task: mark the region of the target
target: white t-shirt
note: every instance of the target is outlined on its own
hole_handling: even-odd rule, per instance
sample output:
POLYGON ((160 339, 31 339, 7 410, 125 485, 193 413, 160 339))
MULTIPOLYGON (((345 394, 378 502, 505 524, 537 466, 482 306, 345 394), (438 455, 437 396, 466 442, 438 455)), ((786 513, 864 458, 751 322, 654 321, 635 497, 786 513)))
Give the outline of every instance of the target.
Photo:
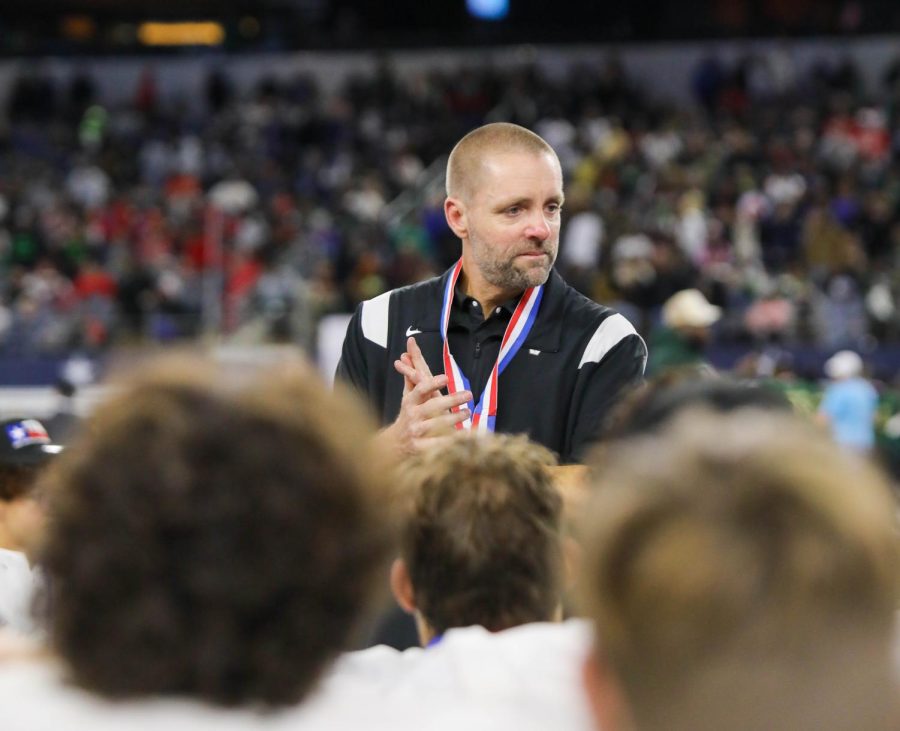
POLYGON ((265 731, 449 731, 533 731, 559 728, 568 731, 592 731, 580 679, 581 664, 591 635, 586 624, 572 621, 561 624, 534 624, 494 634, 477 627, 449 631, 441 643, 429 649, 400 652, 381 646, 341 657, 306 702, 295 708, 268 715, 246 710, 226 710, 189 700, 167 699, 113 703, 67 685, 60 664, 49 660, 0 663, 0 706, 3 710, 2 731, 173 731, 227 731, 253 728, 265 731))
POLYGON ((24 553, 0 548, 0 627, 6 627, 21 633, 31 633, 35 627, 30 613, 36 585, 36 578, 24 553))
POLYGON ((221 708, 186 698, 159 698, 136 701, 111 701, 72 686, 65 681, 65 671, 56 660, 35 659, 0 662, 0 703, 3 731, 247 731, 357 731, 364 729, 375 731, 397 731, 405 717, 393 717, 397 709, 377 703, 365 694, 330 704, 304 704, 275 712, 250 709, 233 709, 221 708))
POLYGON ((478 626, 450 630, 439 643, 427 649, 412 649, 401 652, 382 646, 347 654, 340 658, 323 682, 315 701, 336 703, 342 698, 373 690, 380 701, 406 709, 410 715, 409 731, 425 719, 450 721, 454 713, 464 714, 468 723, 478 728, 511 729, 561 729, 576 731, 593 729, 581 679, 583 661, 590 649, 592 633, 587 621, 570 620, 563 623, 533 623, 494 634, 478 626))

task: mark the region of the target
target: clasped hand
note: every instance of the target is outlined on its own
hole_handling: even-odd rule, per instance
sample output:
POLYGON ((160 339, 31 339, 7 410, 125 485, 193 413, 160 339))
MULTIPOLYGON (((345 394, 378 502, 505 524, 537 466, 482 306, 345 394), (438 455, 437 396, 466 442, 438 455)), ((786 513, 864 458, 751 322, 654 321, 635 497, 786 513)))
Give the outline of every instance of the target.
POLYGON ((404 454, 412 453, 450 438, 459 424, 465 421, 470 416, 467 404, 472 400, 472 394, 468 391, 460 391, 453 394, 443 394, 442 390, 449 384, 445 374, 434 376, 427 364, 418 345, 413 337, 407 339, 407 352, 394 362, 394 367, 404 378, 404 388, 399 413, 394 423, 380 432, 380 438, 391 444, 393 448, 404 454))

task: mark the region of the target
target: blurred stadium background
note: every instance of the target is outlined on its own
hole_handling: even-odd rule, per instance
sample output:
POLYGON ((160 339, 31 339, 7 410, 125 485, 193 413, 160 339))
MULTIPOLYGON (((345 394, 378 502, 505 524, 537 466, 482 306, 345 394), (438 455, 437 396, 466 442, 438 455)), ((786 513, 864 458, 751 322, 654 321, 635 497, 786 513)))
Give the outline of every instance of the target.
POLYGON ((288 0, 222 3, 209 0, 32 0, 5 7, 0 22, 0 414, 50 412, 56 400, 48 386, 62 376, 80 386, 79 409, 89 408, 93 385, 115 359, 141 357, 147 348, 197 342, 233 357, 265 357, 301 346, 330 374, 349 313, 360 300, 441 271, 457 257, 458 245, 444 224, 441 207, 444 157, 461 134, 486 121, 514 121, 536 130, 558 150, 568 191, 558 267, 577 288, 625 313, 646 337, 657 323, 661 304, 676 290, 698 286, 723 312, 707 354, 716 367, 788 383, 795 402, 813 410, 823 361, 841 347, 861 352, 882 393, 881 439, 896 442, 900 353, 900 133, 900 5, 886 0, 712 0, 538 3, 533 0, 457 0, 438 4, 405 0, 383 3, 288 0))

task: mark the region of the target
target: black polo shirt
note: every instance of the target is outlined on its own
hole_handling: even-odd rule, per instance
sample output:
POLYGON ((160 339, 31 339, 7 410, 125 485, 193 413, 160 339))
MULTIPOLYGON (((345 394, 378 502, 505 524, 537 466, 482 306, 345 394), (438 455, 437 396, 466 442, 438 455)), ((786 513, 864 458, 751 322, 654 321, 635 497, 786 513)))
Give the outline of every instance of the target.
MULTIPOLYGON (((642 379, 647 352, 643 341, 623 316, 584 297, 570 286, 553 270, 544 287, 542 302, 529 335, 498 381, 497 432, 523 433, 559 454, 562 463, 579 461, 587 447, 595 441, 607 414, 625 389, 642 379)), ((403 378, 392 365, 405 351, 407 336, 414 336, 433 374, 443 373, 443 343, 440 326, 442 296, 450 270, 442 276, 383 294, 360 305, 350 322, 336 376, 359 389, 373 405, 383 424, 392 423, 398 414, 403 391, 403 378)), ((479 396, 499 352, 500 343, 515 303, 507 303, 485 320, 467 298, 457 293, 448 330, 451 351, 469 381, 474 393, 479 396)))
POLYGON ((457 289, 448 326, 448 336, 451 352, 459 367, 468 380, 476 403, 483 391, 498 356, 503 336, 519 302, 517 297, 494 308, 493 312, 485 319, 481 306, 478 301, 457 289))

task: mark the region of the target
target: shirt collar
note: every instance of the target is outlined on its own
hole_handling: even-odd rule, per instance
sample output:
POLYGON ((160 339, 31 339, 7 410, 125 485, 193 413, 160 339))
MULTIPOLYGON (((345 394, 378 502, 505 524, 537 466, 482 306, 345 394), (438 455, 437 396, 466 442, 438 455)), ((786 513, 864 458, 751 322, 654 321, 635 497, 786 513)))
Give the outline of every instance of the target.
MULTIPOLYGON (((544 292, 537 318, 527 340, 523 345, 529 348, 546 352, 559 352, 564 324, 566 294, 568 286, 553 267, 544 288, 544 292)), ((436 288, 438 296, 427 299, 427 304, 413 324, 422 330, 440 331, 441 295, 453 270, 452 266, 440 278, 436 288)), ((458 298, 458 291, 454 296, 458 298)))
MULTIPOLYGON (((565 314, 565 294, 568 286, 553 267, 543 288, 543 295, 538 314, 531 331, 523 346, 528 348, 545 352, 559 352, 565 314)), ((500 305, 511 315, 514 312, 519 300, 518 296, 500 305)), ((469 299, 457 289, 454 295, 454 305, 461 308, 465 306, 465 301, 469 299)))
MULTIPOLYGON (((468 312, 471 307, 471 302, 476 300, 463 292, 458 283, 454 293, 454 307, 468 312)), ((517 306, 521 296, 521 294, 500 303, 499 307, 506 311, 509 315, 513 314, 517 306)))

